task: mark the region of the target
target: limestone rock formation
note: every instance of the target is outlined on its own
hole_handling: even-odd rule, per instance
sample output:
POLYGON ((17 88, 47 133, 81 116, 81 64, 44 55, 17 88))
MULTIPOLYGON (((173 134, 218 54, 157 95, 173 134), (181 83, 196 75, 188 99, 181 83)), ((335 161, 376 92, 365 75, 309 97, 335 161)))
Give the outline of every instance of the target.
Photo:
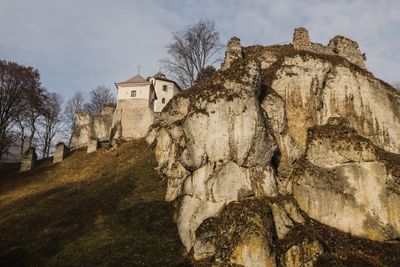
POLYGON ((364 59, 356 43, 344 37, 336 37, 326 46, 310 42, 306 29, 300 29, 295 32, 293 45, 241 47, 237 38, 230 42, 223 67, 216 77, 200 84, 174 97, 164 109, 147 135, 147 141, 154 145, 159 170, 168 180, 166 200, 176 202, 176 219, 181 239, 188 252, 192 250, 194 259, 214 265, 271 266, 313 266, 321 264, 344 266, 354 264, 373 266, 390 266, 400 259, 400 130, 400 94, 388 84, 376 78, 365 69, 364 59), (368 257, 366 250, 375 254, 368 257))

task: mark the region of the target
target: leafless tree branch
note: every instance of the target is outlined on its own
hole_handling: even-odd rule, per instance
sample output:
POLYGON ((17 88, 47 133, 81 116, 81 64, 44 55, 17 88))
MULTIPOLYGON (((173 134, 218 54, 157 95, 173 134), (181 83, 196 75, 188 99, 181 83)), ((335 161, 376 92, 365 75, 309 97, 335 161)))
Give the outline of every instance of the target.
POLYGON ((215 28, 214 22, 210 21, 201 21, 194 25, 191 25, 182 31, 173 33, 173 40, 166 46, 169 57, 160 61, 164 67, 177 81, 182 87, 187 88, 191 86, 195 83, 198 73, 208 65, 212 65, 221 60, 217 58, 219 51, 224 47, 220 41, 219 33, 215 28))

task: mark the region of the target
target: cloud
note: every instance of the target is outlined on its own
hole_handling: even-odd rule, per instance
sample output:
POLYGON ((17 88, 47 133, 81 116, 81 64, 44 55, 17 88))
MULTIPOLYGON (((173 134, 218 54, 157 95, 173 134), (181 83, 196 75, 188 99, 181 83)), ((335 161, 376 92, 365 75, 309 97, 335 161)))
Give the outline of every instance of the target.
POLYGON ((124 80, 137 73, 137 65, 141 66, 142 74, 146 76, 158 71, 160 59, 166 56, 165 45, 170 41, 172 32, 203 19, 214 20, 224 42, 234 35, 239 36, 245 45, 256 44, 270 44, 291 41, 294 27, 302 25, 308 27, 313 41, 327 43, 335 34, 341 34, 358 41, 362 50, 367 53, 367 65, 377 76, 390 82, 399 80, 400 56, 397 52, 400 48, 400 1, 341 0, 337 1, 263 1, 259 0, 249 1, 232 0, 220 1, 203 0, 195 1, 155 1, 135 0, 103 1, 88 0, 84 1, 70 0, 59 1, 47 0, 20 0, 10 1, 0 0, 0 57, 36 67, 40 70, 44 86, 67 96, 78 90, 86 91, 100 84, 112 87, 114 82, 124 80))

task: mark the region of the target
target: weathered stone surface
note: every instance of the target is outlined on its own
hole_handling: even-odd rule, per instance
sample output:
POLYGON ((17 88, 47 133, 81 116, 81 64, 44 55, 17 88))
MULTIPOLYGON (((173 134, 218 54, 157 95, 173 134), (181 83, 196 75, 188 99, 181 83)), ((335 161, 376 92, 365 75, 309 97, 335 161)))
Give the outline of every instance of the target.
POLYGON ((64 143, 58 143, 55 148, 55 150, 53 158, 53 163, 57 163, 63 161, 63 160, 65 157, 66 156, 67 148, 64 143))
POLYGON ((281 264, 286 267, 309 267, 316 266, 315 264, 317 261, 319 256, 323 255, 324 250, 321 244, 317 240, 311 241, 305 240, 300 244, 292 246, 284 255, 281 260, 281 264))
POLYGON ((366 69, 365 62, 366 58, 364 53, 363 55, 359 48, 358 43, 346 37, 339 35, 330 40, 327 46, 317 43, 311 42, 307 29, 301 27, 295 29, 293 36, 293 47, 296 49, 309 51, 315 53, 326 55, 337 55, 341 57, 345 58, 350 62, 356 65, 361 68, 366 69))
POLYGON ((154 112, 149 108, 148 99, 133 98, 135 99, 129 99, 119 100, 113 117, 112 123, 112 127, 116 127, 115 133, 113 138, 120 138, 128 140, 131 139, 137 139, 145 137, 150 126, 153 122, 154 116, 154 112))
MULTIPOLYGON (((269 163, 276 147, 274 140, 268 132, 269 127, 257 98, 260 81, 259 67, 254 61, 243 67, 243 71, 248 73, 247 83, 243 84, 232 80, 213 85, 196 95, 197 99, 193 99, 184 95, 173 99, 164 111, 155 127, 160 127, 157 134, 156 157, 161 172, 169 177, 166 199, 170 201, 183 196, 178 214, 178 228, 185 247, 189 250, 193 246, 195 239, 195 231, 204 219, 217 214, 223 206, 232 201, 236 201, 252 195, 277 195, 277 187, 274 172, 269 163), (214 90, 218 90, 219 95, 213 96, 214 90), (207 100, 208 95, 214 97, 212 101, 207 100)), ((154 136, 148 139, 155 140, 154 136)))
POLYGON ((74 148, 78 148, 82 147, 87 146, 90 139, 95 138, 96 135, 93 124, 93 118, 90 113, 81 111, 76 111, 75 114, 75 123, 72 136, 71 143, 74 148))
POLYGON ((231 264, 237 264, 240 266, 269 267, 272 266, 276 266, 275 258, 275 254, 270 255, 270 249, 267 242, 263 238, 259 236, 250 236, 245 239, 242 243, 236 246, 231 257, 231 264))
POLYGON ((93 139, 89 140, 89 141, 87 145, 87 152, 88 154, 93 152, 97 151, 97 150, 99 147, 99 143, 97 139, 93 139))
POLYGON ((386 241, 400 238, 399 216, 400 204, 400 196, 391 192, 397 191, 400 187, 391 181, 399 179, 391 168, 391 164, 399 164, 379 155, 379 149, 368 140, 360 136, 352 129, 343 125, 326 125, 313 128, 309 133, 307 156, 299 160, 299 164, 293 174, 294 181, 293 188, 294 196, 301 208, 311 217, 325 224, 355 235, 373 240, 386 241))
MULTIPOLYGON (((199 260, 211 259, 213 265, 275 266, 314 266, 323 253, 323 262, 351 262, 352 252, 338 252, 343 244, 347 251, 354 241, 361 252, 364 245, 378 254, 376 262, 382 265, 392 264, 400 255, 386 244, 399 243, 400 233, 400 93, 365 70, 364 59, 356 43, 344 37, 336 37, 326 46, 310 42, 307 31, 301 29, 296 32, 293 45, 241 47, 237 40, 232 43, 235 53, 228 48, 223 69, 213 80, 202 83, 175 97, 168 105, 152 127, 147 137, 148 142, 155 145, 158 170, 168 178, 166 200, 176 202, 179 234, 187 250, 193 249, 194 257, 199 260), (332 240, 340 232, 342 240, 332 240), (328 245, 336 248, 330 252, 328 245)), ((359 257, 354 262, 371 263, 364 253, 353 252, 359 257)))
POLYGON ((196 259, 206 260, 205 257, 214 257, 213 263, 217 266, 228 266, 237 264, 243 266, 276 266, 276 248, 273 243, 275 239, 275 231, 269 204, 269 201, 264 197, 259 199, 246 199, 241 202, 233 202, 227 205, 221 213, 215 217, 207 219, 196 232, 197 236, 196 243, 194 247, 194 255, 196 259))
POLYGON ((221 64, 221 69, 224 70, 228 69, 235 60, 243 58, 242 57, 242 53, 240 39, 236 37, 234 37, 230 39, 227 45, 227 52, 226 50, 224 61, 222 65, 221 64))
POLYGON ((264 100, 263 106, 272 122, 273 128, 279 144, 284 168, 306 151, 307 127, 326 124, 330 118, 337 117, 348 118, 350 126, 357 130, 359 134, 370 139, 375 145, 392 153, 400 153, 400 124, 399 117, 400 111, 399 96, 384 84, 365 74, 354 72, 348 67, 338 65, 334 66, 330 61, 316 58, 304 58, 300 56, 286 57, 276 74, 276 78, 271 85, 274 91, 271 96, 267 96, 264 100), (274 107, 271 102, 277 98, 278 106, 274 107), (279 104, 280 100, 284 102, 279 104))
POLYGON ((328 47, 332 49, 334 53, 346 58, 351 62, 356 65, 357 65, 362 68, 366 68, 364 60, 365 60, 365 55, 362 54, 359 48, 358 43, 343 36, 335 36, 334 38, 329 41, 328 47))
POLYGON ((112 126, 115 107, 115 106, 111 105, 103 107, 99 115, 95 117, 94 118, 93 122, 95 134, 96 134, 96 138, 100 141, 104 141, 109 139, 110 137, 110 130, 112 126))
POLYGON ((72 147, 77 148, 83 147, 87 146, 91 139, 97 139, 100 141, 104 141, 109 140, 111 133, 111 129, 113 125, 114 114, 115 106, 111 104, 103 107, 98 115, 93 117, 90 113, 82 111, 76 111, 75 116, 75 125, 74 127, 71 141, 72 147))
POLYGON ((25 152, 22 160, 20 168, 20 172, 24 172, 32 170, 35 166, 36 165, 37 155, 34 147, 31 147, 25 152))
POLYGON ((279 239, 285 238, 286 234, 290 232, 290 231, 296 224, 300 223, 300 224, 304 223, 304 219, 297 209, 297 208, 291 201, 274 202, 269 205, 271 209, 273 217, 275 224, 276 233, 279 239))
POLYGON ((294 48, 298 49, 307 48, 312 45, 311 44, 311 43, 308 31, 306 28, 302 27, 298 28, 296 28, 293 35, 293 42, 294 48))

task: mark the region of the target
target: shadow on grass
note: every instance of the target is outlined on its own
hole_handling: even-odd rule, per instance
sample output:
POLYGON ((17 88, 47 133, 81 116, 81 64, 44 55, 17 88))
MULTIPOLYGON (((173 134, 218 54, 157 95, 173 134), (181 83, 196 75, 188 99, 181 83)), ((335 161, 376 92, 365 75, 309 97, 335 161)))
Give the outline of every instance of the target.
POLYGON ((154 171, 153 166, 144 166, 140 164, 134 168, 119 172, 118 176, 102 175, 86 181, 71 183, 67 185, 56 187, 38 194, 20 199, 8 205, 3 205, 0 209, 0 258, 0 266, 154 266, 187 266, 186 260, 182 255, 183 250, 176 227, 172 219, 172 208, 169 203, 162 200, 165 186, 154 171))

